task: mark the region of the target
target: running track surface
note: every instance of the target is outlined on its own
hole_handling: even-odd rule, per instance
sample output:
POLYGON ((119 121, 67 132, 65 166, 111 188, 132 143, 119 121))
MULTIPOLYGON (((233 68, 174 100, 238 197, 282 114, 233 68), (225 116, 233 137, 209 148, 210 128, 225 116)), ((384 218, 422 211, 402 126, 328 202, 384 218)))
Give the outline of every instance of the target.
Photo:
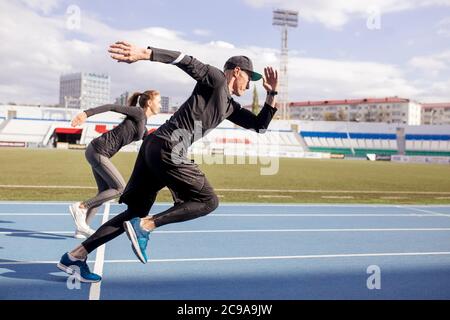
MULTIPOLYGON (((80 243, 73 235, 73 222, 68 210, 69 203, 38 203, 0 202, 0 299, 133 299, 222 299, 271 299, 450 299, 450 206, 381 206, 359 205, 293 205, 223 204, 212 214, 192 221, 164 226, 151 234, 149 245, 149 264, 140 264, 133 254, 126 236, 122 235, 91 254, 89 258, 90 269, 102 273, 104 281, 94 285, 77 283, 55 267, 62 254, 80 243)), ((101 207, 92 226, 97 227, 105 220, 123 211, 125 206, 112 203, 101 207)), ((156 204, 151 211, 156 213, 168 208, 170 204, 156 204)))

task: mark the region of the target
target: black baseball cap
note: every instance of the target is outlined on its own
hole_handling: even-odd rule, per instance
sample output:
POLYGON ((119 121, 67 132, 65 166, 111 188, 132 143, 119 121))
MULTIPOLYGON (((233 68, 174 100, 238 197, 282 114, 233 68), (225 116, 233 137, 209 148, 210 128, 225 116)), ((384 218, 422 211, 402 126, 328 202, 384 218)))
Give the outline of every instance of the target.
POLYGON ((250 75, 250 80, 253 81, 257 81, 261 79, 262 75, 258 73, 253 71, 253 66, 252 62, 249 57, 243 56, 233 56, 227 60, 224 66, 224 70, 235 69, 233 68, 238 67, 243 70, 247 71, 250 75))

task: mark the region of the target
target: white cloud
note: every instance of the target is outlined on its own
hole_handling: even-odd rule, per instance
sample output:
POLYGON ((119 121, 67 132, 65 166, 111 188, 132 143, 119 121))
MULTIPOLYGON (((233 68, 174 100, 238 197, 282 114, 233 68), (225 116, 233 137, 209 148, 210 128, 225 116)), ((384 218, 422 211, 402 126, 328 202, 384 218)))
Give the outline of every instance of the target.
POLYGON ((450 84, 450 80, 446 80, 434 82, 430 82, 425 80, 419 80, 414 82, 415 87, 421 87, 425 88, 420 96, 419 101, 428 103, 441 102, 449 102, 450 100, 449 92, 450 84))
POLYGON ((445 18, 443 19, 437 23, 437 33, 439 36, 450 37, 450 18, 445 18))
MULTIPOLYGON (((278 50, 273 48, 263 48, 255 46, 239 47, 233 44, 219 40, 202 43, 188 40, 182 32, 157 27, 124 31, 115 29, 92 18, 88 12, 82 11, 81 30, 69 30, 66 26, 65 16, 42 16, 42 12, 31 9, 23 3, 0 1, 0 12, 9 12, 0 21, 0 38, 9 46, 0 46, 0 71, 0 101, 5 102, 14 101, 20 103, 54 103, 58 102, 59 76, 63 73, 81 71, 97 72, 110 74, 112 79, 112 100, 123 92, 156 88, 176 102, 182 102, 188 97, 194 85, 194 81, 178 68, 162 64, 141 62, 129 65, 117 63, 110 58, 107 49, 108 45, 117 40, 127 40, 143 47, 148 45, 181 51, 194 56, 204 62, 221 68, 226 60, 232 55, 245 55, 252 58, 256 70, 261 72, 266 65, 278 66, 278 50), (15 30, 14 34, 8 30, 15 30)), ((290 62, 289 77, 290 97, 294 100, 324 99, 381 96, 403 96, 408 98, 435 97, 450 100, 447 82, 427 81, 419 77, 415 82, 409 81, 402 69, 398 66, 366 61, 320 59, 308 56, 303 52, 290 52, 290 62)), ((428 60, 437 62, 433 67, 441 71, 448 67, 450 52, 441 55, 413 58, 407 66, 414 69, 426 67, 428 60)), ((239 100, 243 103, 251 102, 251 91, 239 100)), ((261 81, 257 85, 260 96, 264 95, 261 81)))
POLYGON ((181 35, 182 37, 182 33, 175 31, 157 27, 153 27, 151 28, 147 28, 143 30, 142 31, 149 37, 154 37, 166 40, 171 40, 169 41, 181 39, 180 38, 181 35))
POLYGON ((398 67, 374 62, 336 61, 323 59, 305 58, 290 58, 290 71, 289 84, 291 96, 294 97, 307 100, 316 99, 326 99, 393 96, 397 95, 406 97, 417 96, 421 92, 407 82, 402 72, 398 67))
POLYGON ((112 99, 127 90, 132 91, 152 86, 159 87, 160 83, 169 88, 169 82, 174 89, 167 94, 182 94, 180 87, 172 84, 179 82, 184 84, 189 78, 177 72, 176 68, 166 68, 164 73, 159 66, 155 68, 160 72, 150 72, 146 65, 122 65, 113 61, 107 52, 108 45, 117 40, 125 39, 144 46, 153 45, 171 48, 174 43, 182 43, 179 37, 181 33, 161 28, 152 28, 136 31, 123 31, 114 29, 91 18, 87 12, 82 11, 80 30, 69 30, 66 26, 66 16, 42 16, 40 10, 35 10, 24 3, 0 1, 0 12, 9 12, 0 21, 0 38, 9 46, 0 46, 0 54, 4 57, 0 62, 0 101, 11 101, 35 103, 54 103, 58 101, 59 76, 64 73, 83 71, 90 71, 110 74, 113 82, 112 91, 112 99), (142 73, 135 73, 137 68, 142 73))
POLYGON ((300 19, 310 22, 318 22, 329 28, 338 29, 347 23, 351 18, 369 18, 369 10, 372 8, 378 8, 381 14, 412 9, 421 7, 432 6, 450 6, 450 0, 334 0, 332 1, 326 0, 245 0, 245 2, 254 7, 270 7, 294 10, 298 10, 300 19))
POLYGON ((441 53, 425 56, 420 56, 414 57, 408 62, 409 66, 422 72, 426 75, 437 76, 444 71, 450 69, 450 51, 446 51, 441 53))
POLYGON ((227 42, 221 41, 213 41, 209 43, 210 46, 218 48, 230 49, 234 49, 236 47, 232 44, 227 42))
POLYGON ((59 0, 19 0, 32 9, 38 10, 46 14, 48 14, 53 10, 58 7, 61 1, 59 0))
POLYGON ((210 36, 212 34, 210 30, 202 29, 195 29, 194 28, 193 33, 196 35, 204 37, 210 36))

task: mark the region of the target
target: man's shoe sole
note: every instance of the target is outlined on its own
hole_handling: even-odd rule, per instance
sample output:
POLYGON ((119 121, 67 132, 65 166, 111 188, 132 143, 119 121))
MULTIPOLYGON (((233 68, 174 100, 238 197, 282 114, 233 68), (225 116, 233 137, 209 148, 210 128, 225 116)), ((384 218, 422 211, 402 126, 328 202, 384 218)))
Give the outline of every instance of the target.
POLYGON ((136 234, 132 225, 129 221, 125 221, 123 225, 127 235, 133 246, 134 250, 133 250, 136 255, 140 261, 144 264, 146 264, 146 262, 141 252, 141 250, 138 243, 136 234))

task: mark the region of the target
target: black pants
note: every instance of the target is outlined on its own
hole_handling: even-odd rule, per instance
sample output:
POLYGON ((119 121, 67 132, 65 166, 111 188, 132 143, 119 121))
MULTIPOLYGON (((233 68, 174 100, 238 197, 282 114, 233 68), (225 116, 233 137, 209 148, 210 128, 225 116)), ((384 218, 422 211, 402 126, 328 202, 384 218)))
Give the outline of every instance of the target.
POLYGON ((130 179, 119 201, 128 205, 127 210, 105 223, 90 237, 83 242, 84 248, 90 253, 98 247, 120 235, 124 232, 123 223, 138 216, 142 218, 147 216, 156 198, 158 192, 166 186, 170 188, 175 199, 174 207, 153 216, 156 227, 171 223, 186 221, 206 215, 218 207, 218 198, 202 171, 183 155, 183 149, 179 154, 177 144, 162 139, 152 134, 145 139, 141 147, 130 179))

